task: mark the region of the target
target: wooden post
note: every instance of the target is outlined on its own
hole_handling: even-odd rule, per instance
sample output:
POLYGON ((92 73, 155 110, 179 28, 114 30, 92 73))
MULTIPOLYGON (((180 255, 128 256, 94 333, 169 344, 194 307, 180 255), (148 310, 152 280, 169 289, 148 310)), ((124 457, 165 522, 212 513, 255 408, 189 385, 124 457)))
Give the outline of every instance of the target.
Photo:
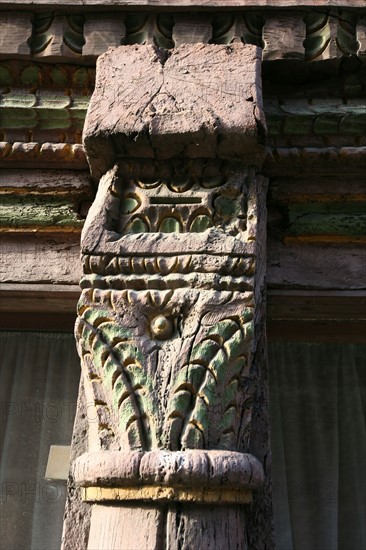
MULTIPOLYGON (((272 538, 268 467, 269 463, 265 371, 264 306, 263 299, 265 264, 265 180, 259 173, 264 152, 265 128, 261 98, 260 49, 237 43, 226 45, 183 44, 169 53, 153 46, 125 46, 111 49, 98 59, 96 88, 88 111, 84 132, 84 144, 93 177, 99 182, 98 193, 83 230, 82 247, 84 270, 76 333, 84 377, 86 399, 96 412, 89 424, 88 452, 74 462, 74 475, 84 498, 92 507, 88 550, 124 550, 212 548, 271 548, 272 538)), ((65 548, 73 548, 72 541, 65 541, 65 548)))

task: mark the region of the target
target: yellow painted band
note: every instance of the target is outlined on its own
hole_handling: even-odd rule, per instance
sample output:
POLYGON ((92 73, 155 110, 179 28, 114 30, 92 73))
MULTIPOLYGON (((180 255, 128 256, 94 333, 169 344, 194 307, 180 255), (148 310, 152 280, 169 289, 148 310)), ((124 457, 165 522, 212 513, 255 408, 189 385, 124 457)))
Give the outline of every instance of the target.
POLYGON ((252 490, 232 490, 217 488, 213 489, 201 488, 182 488, 158 486, 124 487, 92 487, 82 487, 82 499, 89 502, 112 501, 127 501, 131 500, 148 501, 172 501, 195 502, 221 504, 233 503, 242 504, 250 503, 252 500, 252 490))

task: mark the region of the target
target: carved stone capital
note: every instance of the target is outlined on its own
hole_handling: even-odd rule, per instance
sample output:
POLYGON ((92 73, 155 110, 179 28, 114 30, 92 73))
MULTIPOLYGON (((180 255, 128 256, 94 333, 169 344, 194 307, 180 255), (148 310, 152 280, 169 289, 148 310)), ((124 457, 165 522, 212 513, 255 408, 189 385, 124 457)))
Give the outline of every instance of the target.
MULTIPOLYGON (((106 508, 109 501, 120 502, 124 511, 132 502, 183 505, 197 502, 207 505, 239 506, 252 501, 252 492, 263 487, 264 468, 251 449, 257 436, 252 420, 258 393, 262 383, 258 344, 263 331, 263 310, 265 210, 264 199, 267 181, 258 173, 263 157, 265 134, 260 82, 260 58, 258 48, 235 43, 229 46, 184 44, 169 52, 150 46, 129 46, 112 49, 98 59, 96 88, 88 111, 83 141, 92 172, 100 184, 81 236, 84 271, 75 332, 84 375, 87 402, 94 404, 94 415, 89 426, 89 452, 78 459, 74 467, 85 500, 106 508)), ((90 548, 100 545, 98 530, 92 525, 90 548)))

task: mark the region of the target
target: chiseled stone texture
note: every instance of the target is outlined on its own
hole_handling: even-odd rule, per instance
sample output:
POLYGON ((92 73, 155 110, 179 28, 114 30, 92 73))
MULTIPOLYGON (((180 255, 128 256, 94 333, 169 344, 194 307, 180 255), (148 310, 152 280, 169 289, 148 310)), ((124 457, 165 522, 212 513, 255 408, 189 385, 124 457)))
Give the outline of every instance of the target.
POLYGON ((262 106, 260 68, 261 64, 261 50, 255 46, 239 44, 226 45, 184 44, 169 52, 153 46, 123 46, 110 49, 98 59, 96 87, 88 110, 84 131, 84 144, 93 175, 97 179, 111 167, 117 157, 133 157, 167 159, 176 157, 191 158, 206 158, 239 159, 252 165, 257 163, 257 157, 265 138, 265 124, 262 106))

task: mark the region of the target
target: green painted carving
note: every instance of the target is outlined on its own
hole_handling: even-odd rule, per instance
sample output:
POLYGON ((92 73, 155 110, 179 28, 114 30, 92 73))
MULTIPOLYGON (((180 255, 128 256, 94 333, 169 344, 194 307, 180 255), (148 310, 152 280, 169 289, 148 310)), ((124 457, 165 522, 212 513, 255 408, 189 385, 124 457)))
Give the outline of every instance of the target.
POLYGON ((290 228, 289 235, 332 235, 362 237, 366 237, 366 203, 362 201, 349 202, 343 201, 344 202, 313 203, 303 203, 290 205, 288 213, 290 228))
POLYGON ((42 55, 47 53, 47 48, 51 47, 53 56, 61 53, 61 44, 64 44, 70 51, 77 55, 82 54, 82 48, 85 42, 83 35, 83 29, 85 18, 83 15, 69 15, 65 16, 40 13, 36 13, 34 17, 33 26, 33 32, 31 40, 31 50, 33 55, 42 55))
POLYGON ((184 193, 190 190, 194 184, 194 179, 188 176, 183 176, 181 177, 175 177, 173 180, 169 181, 164 181, 164 182, 171 191, 178 193, 184 193))
POLYGON ((23 195, 4 195, 1 197, 0 216, 0 226, 12 228, 25 227, 43 227, 52 226, 76 228, 80 228, 83 224, 83 220, 77 212, 78 206, 70 200, 51 197, 47 197, 23 195))
POLYGON ((125 21, 126 27, 126 44, 154 44, 160 47, 168 49, 172 48, 174 45, 172 38, 172 30, 174 23, 173 16, 167 14, 159 15, 149 15, 138 13, 140 14, 128 14, 125 21))
MULTIPOLYGON (((79 340, 80 352, 82 356, 92 355, 91 371, 89 377, 92 384, 102 384, 106 395, 111 397, 114 411, 110 411, 111 423, 108 430, 112 430, 115 423, 120 432, 126 434, 129 448, 148 450, 155 444, 154 432, 149 424, 153 418, 153 412, 150 399, 153 389, 144 367, 145 360, 139 348, 139 341, 133 337, 133 332, 118 322, 109 309, 104 309, 96 307, 85 307, 82 299, 79 304, 79 316, 76 328, 76 335, 79 340)), ((107 407, 107 403, 102 397, 97 404, 107 407)))
POLYGON ((85 21, 85 17, 82 15, 70 15, 65 17, 68 27, 68 28, 64 33, 64 41, 67 46, 74 52, 78 54, 82 54, 82 48, 85 43, 83 35, 83 29, 85 21))
POLYGON ((42 91, 42 93, 38 93, 34 91, 30 92, 22 89, 15 89, 3 95, 0 105, 2 124, 5 129, 14 129, 21 128, 25 129, 56 130, 67 130, 72 127, 73 132, 76 130, 82 130, 89 100, 88 96, 69 96, 63 91, 42 91))
MULTIPOLYGON (((331 103, 329 100, 317 99, 310 101, 306 99, 291 100, 279 102, 277 99, 268 99, 265 106, 266 110, 268 131, 270 136, 275 136, 283 134, 288 135, 309 135, 313 134, 318 135, 346 135, 360 136, 365 135, 366 123, 366 114, 363 99, 355 99, 346 103, 342 98, 334 98, 331 103)), ((356 86, 359 85, 356 79, 356 86)))
MULTIPOLYGON (((233 30, 235 23, 236 18, 235 14, 227 13, 221 13, 213 15, 212 24, 213 30, 212 43, 219 44, 228 44, 232 42, 235 38, 233 30)), ((241 40, 241 35, 239 37, 235 37, 241 40)))
POLYGON ((202 339, 194 344, 188 358, 188 363, 180 369, 168 405, 169 444, 173 450, 193 448, 234 448, 237 442, 240 418, 237 388, 250 373, 245 369, 249 368, 252 337, 252 310, 248 309, 242 318, 223 319, 209 328, 202 339))
POLYGON ((0 85, 9 86, 13 85, 14 79, 14 78, 10 69, 4 65, 0 65, 0 85))
POLYGON ((244 15, 244 18, 246 29, 243 36, 243 42, 246 44, 252 44, 262 48, 264 47, 264 43, 262 37, 262 30, 265 23, 265 18, 261 14, 253 12, 249 12, 244 15))
POLYGON ((212 43, 219 44, 229 44, 238 41, 244 42, 246 44, 252 44, 263 48, 264 46, 262 35, 263 27, 265 23, 265 19, 262 15, 255 12, 248 12, 238 14, 222 13, 214 15, 212 23, 213 31, 212 43))
POLYGON ((103 196, 98 198, 101 209, 107 204, 106 229, 126 243, 133 243, 130 253, 85 254, 83 259, 85 275, 81 282, 83 292, 79 307, 79 315, 83 324, 87 310, 96 313, 88 318, 103 343, 98 347, 90 343, 92 337, 78 327, 77 332, 84 371, 92 380, 97 376, 107 380, 102 392, 93 386, 94 399, 97 407, 104 403, 115 411, 134 391, 139 410, 133 409, 130 402, 126 401, 123 418, 118 414, 118 424, 104 411, 98 428, 103 434, 101 447, 116 448, 181 450, 190 449, 249 449, 252 388, 256 387, 249 372, 253 345, 253 278, 255 259, 244 254, 205 254, 195 242, 199 238, 220 242, 221 235, 231 240, 241 230, 245 240, 247 202, 251 196, 248 187, 253 176, 250 169, 242 168, 239 173, 229 164, 196 160, 194 174, 184 173, 181 166, 177 176, 175 161, 161 162, 155 169, 150 162, 139 161, 120 162, 101 185, 103 196), (126 390, 126 382, 121 377, 118 396, 114 395, 104 372, 104 363, 110 355, 105 346, 112 347, 112 338, 106 331, 111 323, 118 323, 127 335, 120 348, 127 350, 117 360, 134 386, 126 390), (196 251, 191 254, 170 251, 166 243, 178 243, 184 238, 196 251), (153 243, 146 254, 139 247, 150 241, 164 244, 161 253, 155 253, 153 243), (139 426, 132 422, 131 418, 139 419, 139 426))
POLYGON ((242 221, 245 217, 245 201, 241 182, 227 179, 222 173, 202 178, 195 178, 184 175, 152 179, 152 181, 131 180, 131 177, 126 181, 121 177, 114 192, 117 198, 116 207, 120 214, 119 232, 123 233, 140 232, 185 233, 202 233, 216 227, 223 227, 230 223, 230 230, 234 234, 245 229, 242 221))
POLYGON ((87 103, 93 90, 95 81, 95 67, 80 67, 76 65, 68 64, 60 64, 56 66, 52 64, 42 63, 38 63, 22 60, 15 61, 2 61, 0 64, 0 85, 9 85, 23 87, 25 86, 45 90, 50 88, 62 90, 65 95, 65 88, 69 88, 71 92, 74 90, 82 90, 87 103))
POLYGON ((121 202, 121 208, 120 210, 121 214, 130 214, 134 212, 140 207, 141 203, 141 202, 136 194, 132 196, 126 196, 126 198, 122 201, 121 202))
POLYGON ((218 196, 214 202, 214 208, 217 213, 224 219, 231 218, 238 215, 240 208, 240 203, 232 197, 222 196, 218 196))
POLYGON ((54 67, 51 72, 51 77, 54 83, 60 87, 67 86, 68 82, 68 76, 67 72, 64 68, 60 67, 54 67))
POLYGON ((126 233, 145 233, 149 232, 149 226, 147 222, 139 217, 135 217, 126 225, 125 229, 126 233))
POLYGON ((203 232, 212 227, 214 226, 213 221, 209 216, 205 215, 197 215, 193 220, 189 229, 189 231, 193 233, 196 232, 198 233, 203 232))
POLYGON ((305 52, 305 57, 307 61, 311 61, 321 56, 326 49, 330 42, 331 38, 329 23, 329 15, 319 12, 307 12, 304 18, 306 26, 306 38, 304 42, 305 52))
POLYGON ((357 22, 358 18, 356 14, 345 10, 340 10, 339 17, 337 33, 337 45, 340 51, 346 56, 351 55, 357 55, 359 44, 357 38, 357 22))
POLYGON ((182 225, 180 221, 176 218, 172 217, 167 217, 162 220, 162 221, 159 227, 159 231, 165 233, 180 233, 182 230, 182 225))
MULTIPOLYGON (((99 431, 104 439, 117 448, 149 450, 160 447, 168 450, 245 448, 249 443, 247 429, 251 413, 251 393, 254 386, 249 370, 253 344, 253 307, 246 307, 241 315, 225 316, 225 309, 221 313, 213 308, 223 302, 227 311, 236 311, 241 301, 239 294, 179 290, 103 290, 98 288, 84 289, 78 305, 78 319, 75 331, 85 376, 92 392, 96 407, 100 410, 99 431)), ((163 261, 152 260, 163 274, 163 261)), ((103 279, 99 278, 99 287, 103 279)))
POLYGON ((51 42, 52 38, 47 32, 50 28, 54 19, 53 15, 40 14, 35 16, 33 23, 33 34, 31 42, 31 46, 32 54, 36 54, 41 52, 46 49, 47 45, 51 42))
MULTIPOLYGON (((73 85, 77 88, 84 88, 88 86, 90 81, 91 71, 91 69, 88 69, 84 67, 81 67, 76 70, 73 75, 72 78, 73 85)), ((93 73, 92 78, 94 82, 94 80, 95 76, 93 73)))
POLYGON ((40 86, 42 83, 41 71, 39 66, 35 65, 29 65, 22 70, 20 76, 20 81, 22 85, 29 86, 40 86))

